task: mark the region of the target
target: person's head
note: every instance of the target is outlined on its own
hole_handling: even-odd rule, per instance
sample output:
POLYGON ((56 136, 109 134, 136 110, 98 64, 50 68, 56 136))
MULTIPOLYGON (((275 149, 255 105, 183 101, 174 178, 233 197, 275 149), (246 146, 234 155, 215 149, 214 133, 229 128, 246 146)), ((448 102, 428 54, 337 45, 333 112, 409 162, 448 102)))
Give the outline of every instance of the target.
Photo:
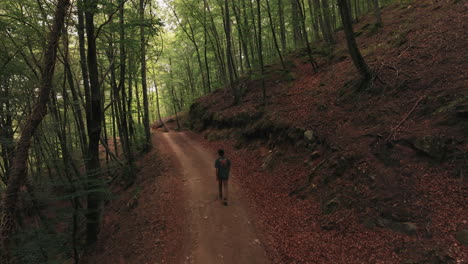
POLYGON ((224 156, 224 150, 223 149, 219 149, 218 152, 219 156, 222 156, 220 157, 224 156))

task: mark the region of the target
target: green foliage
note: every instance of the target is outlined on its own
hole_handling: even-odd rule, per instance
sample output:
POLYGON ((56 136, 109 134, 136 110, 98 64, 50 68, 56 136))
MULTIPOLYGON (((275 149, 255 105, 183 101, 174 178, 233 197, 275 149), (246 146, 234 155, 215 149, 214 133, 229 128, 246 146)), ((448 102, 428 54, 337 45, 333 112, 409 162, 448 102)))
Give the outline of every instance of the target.
POLYGON ((404 30, 400 28, 400 30, 392 33, 392 34, 389 40, 388 41, 389 44, 396 48, 400 47, 407 42, 407 35, 409 32, 409 30, 404 30))
POLYGON ((287 82, 291 82, 295 80, 295 76, 294 73, 293 73, 289 71, 284 71, 282 75, 282 79, 286 81, 287 82))
MULTIPOLYGON (((433 114, 445 113, 446 112, 453 111, 457 106, 462 104, 466 102, 468 102, 468 95, 459 95, 459 97, 456 97, 458 98, 448 102, 447 102, 442 106, 435 111, 434 112, 433 114)), ((439 98, 430 98, 433 100, 437 99, 439 98)))
POLYGON ((49 230, 44 227, 40 227, 38 228, 31 228, 21 231, 15 236, 14 240, 17 245, 13 253, 14 258, 21 264, 58 264, 63 263, 64 260, 69 259, 72 253, 68 239, 68 233, 59 233, 49 230))
POLYGON ((145 133, 144 132, 144 128, 143 124, 135 124, 135 132, 133 144, 134 152, 138 153, 142 153, 144 151, 144 147, 146 143, 145 133))
POLYGON ((368 36, 369 37, 374 35, 379 32, 379 31, 382 27, 382 25, 377 23, 368 24, 370 23, 368 23, 361 28, 361 32, 364 32, 366 36, 368 36))
POLYGON ((318 45, 312 48, 314 49, 312 50, 313 54, 326 58, 328 60, 332 60, 334 57, 334 47, 330 45, 318 45))

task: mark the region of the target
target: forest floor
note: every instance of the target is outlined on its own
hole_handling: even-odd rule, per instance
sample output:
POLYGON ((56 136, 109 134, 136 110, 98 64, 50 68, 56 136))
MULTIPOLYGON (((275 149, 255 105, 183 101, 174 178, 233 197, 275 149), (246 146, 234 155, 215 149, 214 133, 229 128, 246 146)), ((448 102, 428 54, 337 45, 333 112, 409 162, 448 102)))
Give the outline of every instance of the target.
POLYGON ((365 59, 378 77, 364 90, 355 89, 357 74, 347 52, 343 32, 337 32, 334 50, 320 50, 320 43, 314 43, 316 59, 319 63, 319 73, 313 73, 304 51, 297 51, 287 56, 289 71, 285 71, 276 63, 266 68, 267 105, 263 107, 261 82, 259 78, 241 80, 240 87, 244 87, 242 104, 235 106, 229 89, 221 89, 201 98, 192 107, 189 115, 192 128, 202 133, 198 138, 203 145, 214 150, 222 145, 233 162, 234 170, 248 199, 252 201, 260 229, 265 233, 265 247, 272 263, 468 263, 468 249, 459 236, 468 229, 468 218, 466 172, 468 168, 468 100, 467 51, 468 5, 461 1, 419 1, 392 4, 382 9, 384 28, 375 28, 373 15, 363 16, 354 27, 358 44, 365 59))
POLYGON ((214 161, 216 157, 213 152, 206 149, 196 140, 197 136, 191 132, 177 132, 171 129, 169 133, 153 133, 155 149, 140 161, 141 170, 138 183, 108 207, 99 241, 85 261, 85 263, 136 263, 246 263, 269 263, 260 238, 256 233, 248 206, 240 190, 235 176, 231 175, 228 206, 223 205, 218 196, 218 188, 214 170, 214 161), (139 192, 129 197, 125 194, 139 192), (158 161, 164 161, 163 165, 158 161))
POLYGON ((182 242, 188 239, 188 213, 183 205, 188 197, 184 185, 184 176, 176 167, 177 159, 169 149, 168 142, 161 140, 162 134, 153 134, 153 148, 148 154, 139 158, 137 165, 139 172, 135 183, 127 190, 116 192, 117 196, 106 205, 103 217, 103 222, 98 241, 83 258, 81 263, 119 264, 134 263, 183 263, 185 251, 182 247, 182 242))

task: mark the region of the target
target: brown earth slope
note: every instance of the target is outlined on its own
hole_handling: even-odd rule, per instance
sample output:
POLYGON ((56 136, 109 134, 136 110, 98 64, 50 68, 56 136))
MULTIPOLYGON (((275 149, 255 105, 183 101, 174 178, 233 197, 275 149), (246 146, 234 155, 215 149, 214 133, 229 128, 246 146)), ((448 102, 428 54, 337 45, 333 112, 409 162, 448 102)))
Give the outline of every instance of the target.
POLYGON ((468 101, 467 51, 468 5, 462 1, 416 1, 409 4, 395 4, 382 9, 384 29, 373 29, 373 17, 365 17, 355 27, 358 43, 365 58, 378 76, 366 91, 354 91, 353 83, 357 75, 346 52, 342 31, 337 36, 338 43, 333 52, 316 49, 321 71, 315 75, 300 52, 290 56, 293 66, 290 73, 284 73, 275 65, 268 67, 267 90, 268 96, 266 108, 262 106, 260 80, 243 80, 244 91, 243 104, 234 107, 229 91, 219 90, 201 99, 192 106, 190 114, 193 129, 205 132, 199 140, 214 150, 223 145, 236 165, 235 171, 256 211, 260 228, 265 232, 268 253, 275 263, 468 263, 468 248, 456 239, 456 232, 468 228, 468 219, 466 173, 467 169, 468 101), (321 58, 318 53, 328 55, 321 58))

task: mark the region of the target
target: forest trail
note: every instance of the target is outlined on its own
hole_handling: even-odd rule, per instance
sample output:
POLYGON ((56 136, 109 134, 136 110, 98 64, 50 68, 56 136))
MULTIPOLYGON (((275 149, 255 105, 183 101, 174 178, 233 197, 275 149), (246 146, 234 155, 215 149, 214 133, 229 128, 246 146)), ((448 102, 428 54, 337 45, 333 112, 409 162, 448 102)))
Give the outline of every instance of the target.
POLYGON ((157 133, 156 137, 160 139, 162 144, 168 146, 168 149, 160 149, 161 152, 172 152, 171 156, 176 157, 174 167, 175 173, 183 174, 184 187, 186 200, 185 205, 189 211, 188 224, 190 232, 183 248, 187 250, 184 263, 227 263, 253 263, 257 264, 268 263, 266 255, 259 238, 256 234, 247 210, 246 205, 239 192, 235 179, 230 181, 229 192, 229 206, 224 206, 218 198, 217 184, 214 173, 214 165, 215 155, 207 151, 194 140, 190 139, 190 132, 172 132, 166 133, 157 133))

